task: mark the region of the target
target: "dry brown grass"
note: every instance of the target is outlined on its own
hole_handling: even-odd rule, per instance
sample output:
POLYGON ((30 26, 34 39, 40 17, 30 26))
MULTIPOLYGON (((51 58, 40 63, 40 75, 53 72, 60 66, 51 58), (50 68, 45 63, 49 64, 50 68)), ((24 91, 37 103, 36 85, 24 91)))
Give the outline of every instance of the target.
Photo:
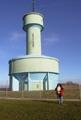
MULTIPOLYGON (((49 90, 51 91, 37 91, 23 92, 17 92, 5 91, 1 91, 0 93, 0 97, 5 97, 18 98, 25 97, 23 98, 27 98, 42 99, 48 99, 46 98, 51 99, 55 99, 56 97, 55 91, 53 90, 49 90)), ((64 87, 64 98, 67 99, 79 99, 80 97, 80 90, 78 85, 66 85, 62 86, 64 87)))

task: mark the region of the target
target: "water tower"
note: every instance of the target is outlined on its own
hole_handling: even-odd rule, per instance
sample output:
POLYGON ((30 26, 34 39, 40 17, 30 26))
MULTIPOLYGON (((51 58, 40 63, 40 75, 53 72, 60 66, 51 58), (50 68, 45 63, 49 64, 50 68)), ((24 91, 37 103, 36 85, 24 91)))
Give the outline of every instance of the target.
POLYGON ((40 90, 49 90, 54 89, 57 83, 58 83, 59 69, 59 62, 57 58, 42 55, 41 50, 41 32, 43 31, 44 27, 43 22, 44 16, 41 14, 35 11, 34 6, 34 0, 33 1, 33 11, 24 15, 23 20, 23 29, 26 33, 26 55, 22 57, 19 57, 9 60, 9 76, 10 86, 10 90, 14 91, 15 90, 15 86, 17 86, 18 89, 16 90, 23 91, 40 90), (17 81, 17 84, 13 85, 14 83, 14 79, 18 80, 17 81))

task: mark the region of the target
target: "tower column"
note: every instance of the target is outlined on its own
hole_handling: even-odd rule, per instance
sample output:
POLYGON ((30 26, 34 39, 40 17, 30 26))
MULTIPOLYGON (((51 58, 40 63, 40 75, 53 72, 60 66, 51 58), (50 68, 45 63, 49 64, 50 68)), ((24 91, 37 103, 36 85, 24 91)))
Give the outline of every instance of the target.
POLYGON ((10 80, 9 85, 9 90, 12 91, 13 80, 13 76, 11 74, 9 77, 9 82, 10 80))
POLYGON ((41 55, 41 27, 37 25, 33 25, 29 27, 27 32, 26 33, 26 54, 32 55, 30 54, 35 55, 41 55))
POLYGON ((41 32, 43 29, 43 18, 42 14, 34 12, 31 12, 31 13, 24 15, 23 20, 24 24, 23 22, 23 28, 26 33, 26 54, 31 55, 41 55, 41 32))

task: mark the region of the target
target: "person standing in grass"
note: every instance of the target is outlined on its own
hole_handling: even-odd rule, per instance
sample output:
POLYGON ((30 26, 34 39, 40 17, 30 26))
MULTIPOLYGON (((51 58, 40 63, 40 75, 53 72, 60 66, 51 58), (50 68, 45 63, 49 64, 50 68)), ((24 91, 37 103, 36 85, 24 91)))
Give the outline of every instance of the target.
POLYGON ((59 83, 59 85, 58 83, 55 89, 57 97, 59 104, 63 104, 64 91, 64 89, 62 85, 62 84, 59 83))

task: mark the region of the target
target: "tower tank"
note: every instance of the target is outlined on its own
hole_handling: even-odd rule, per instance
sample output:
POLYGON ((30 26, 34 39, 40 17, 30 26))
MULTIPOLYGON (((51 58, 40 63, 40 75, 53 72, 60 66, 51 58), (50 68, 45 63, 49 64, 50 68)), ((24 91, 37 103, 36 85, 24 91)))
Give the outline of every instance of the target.
POLYGON ((9 60, 9 76, 10 86, 10 90, 15 91, 13 90, 23 91, 40 90, 50 90, 54 89, 57 83, 58 83, 59 71, 59 60, 56 58, 43 55, 42 56, 41 49, 41 32, 43 31, 44 27, 43 22, 44 16, 41 14, 37 12, 34 11, 24 15, 23 20, 23 29, 26 33, 26 55, 21 57, 19 57, 9 60), (15 79, 17 81, 14 83, 15 79), (17 89, 14 87, 17 86, 17 89))

